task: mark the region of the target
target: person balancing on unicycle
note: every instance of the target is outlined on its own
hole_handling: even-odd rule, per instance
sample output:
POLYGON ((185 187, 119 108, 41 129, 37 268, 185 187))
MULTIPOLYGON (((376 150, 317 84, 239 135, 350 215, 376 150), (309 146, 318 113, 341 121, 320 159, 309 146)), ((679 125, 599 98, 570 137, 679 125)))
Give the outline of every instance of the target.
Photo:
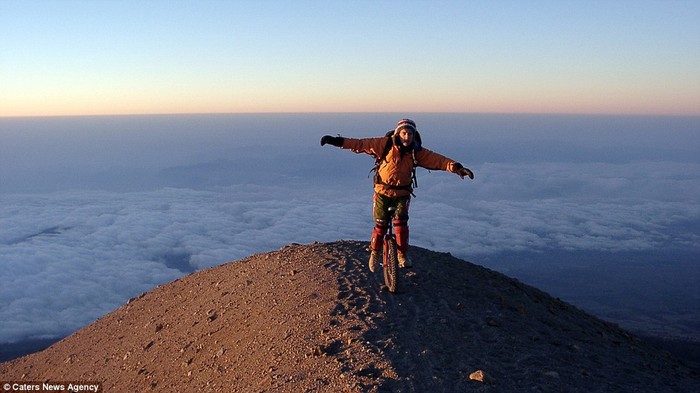
POLYGON ((445 170, 459 175, 462 179, 466 176, 473 180, 475 174, 460 163, 423 147, 420 135, 413 120, 401 119, 394 128, 383 137, 357 139, 326 135, 321 138, 321 146, 328 144, 358 153, 366 153, 375 157, 374 180, 373 213, 375 225, 371 236, 369 266, 370 271, 375 271, 381 258, 382 242, 390 224, 393 223, 398 251, 398 263, 401 268, 411 267, 412 263, 408 255, 409 244, 408 213, 411 196, 417 184, 414 169, 418 166, 431 170, 445 170))

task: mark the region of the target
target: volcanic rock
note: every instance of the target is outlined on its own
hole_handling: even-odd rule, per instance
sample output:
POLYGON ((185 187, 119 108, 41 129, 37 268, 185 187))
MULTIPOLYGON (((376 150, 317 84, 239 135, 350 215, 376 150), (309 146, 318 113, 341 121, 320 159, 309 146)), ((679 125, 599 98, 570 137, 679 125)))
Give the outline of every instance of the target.
POLYGON ((253 392, 590 392, 700 392, 700 379, 695 371, 619 328, 514 279, 445 254, 414 247, 410 250, 415 267, 400 272, 398 293, 382 291, 381 272, 370 273, 367 266, 367 242, 345 241, 324 244, 294 245, 194 273, 138 297, 45 350, 0 365, 0 381, 97 381, 106 392, 145 391, 253 392))

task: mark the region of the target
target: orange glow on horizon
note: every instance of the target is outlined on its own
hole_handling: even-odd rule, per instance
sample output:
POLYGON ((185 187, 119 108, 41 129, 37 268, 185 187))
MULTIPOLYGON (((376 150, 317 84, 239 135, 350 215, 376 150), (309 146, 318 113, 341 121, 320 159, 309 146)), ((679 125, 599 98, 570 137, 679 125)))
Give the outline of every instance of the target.
POLYGON ((532 113, 577 114, 643 115, 700 116, 700 99, 693 97, 654 97, 645 99, 627 100, 622 97, 600 97, 590 96, 560 97, 545 94, 537 95, 516 94, 484 95, 477 98, 467 97, 456 97, 452 100, 440 99, 409 99, 399 100, 386 97, 378 97, 374 99, 334 96, 322 99, 307 97, 302 98, 277 96, 272 99, 253 97, 247 100, 230 97, 225 101, 219 97, 204 97, 199 101, 186 98, 157 99, 153 97, 144 97, 140 99, 102 100, 78 100, 74 101, 48 100, 40 104, 25 102, 8 103, 0 101, 0 117, 27 117, 125 115, 214 113, 368 113, 388 112, 483 113, 532 113))

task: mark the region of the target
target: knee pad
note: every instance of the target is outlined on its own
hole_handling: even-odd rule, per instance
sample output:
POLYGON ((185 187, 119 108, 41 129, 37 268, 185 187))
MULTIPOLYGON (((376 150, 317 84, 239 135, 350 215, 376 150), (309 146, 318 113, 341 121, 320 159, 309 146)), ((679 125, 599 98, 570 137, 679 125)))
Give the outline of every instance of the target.
POLYGON ((375 228, 386 230, 388 228, 388 224, 386 220, 377 219, 376 221, 375 219, 375 228))
POLYGON ((394 219, 393 222, 394 227, 407 227, 408 225, 407 223, 408 219, 400 218, 396 218, 398 219, 394 219))
POLYGON ((370 243, 371 248, 378 251, 381 250, 383 238, 386 234, 388 229, 388 225, 382 220, 376 220, 375 226, 373 230, 370 243))
POLYGON ((402 220, 398 219, 393 221, 395 229, 397 244, 398 248, 401 253, 406 254, 408 250, 409 244, 409 229, 407 224, 407 220, 402 220))

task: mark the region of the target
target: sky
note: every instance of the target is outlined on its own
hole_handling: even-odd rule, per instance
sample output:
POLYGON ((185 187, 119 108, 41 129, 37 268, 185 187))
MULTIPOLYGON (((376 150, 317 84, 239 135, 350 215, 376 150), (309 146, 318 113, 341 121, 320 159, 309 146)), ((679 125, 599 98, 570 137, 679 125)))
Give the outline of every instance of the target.
MULTIPOLYGON (((373 224, 371 216, 372 185, 368 173, 373 164, 372 157, 318 144, 322 135, 336 132, 355 137, 378 136, 395 124, 399 114, 265 114, 0 118, 0 344, 30 339, 62 337, 126 303, 128 299, 197 270, 280 248, 289 244, 369 239, 373 224)), ((700 145, 700 117, 455 114, 430 113, 415 116, 425 146, 459 161, 476 173, 473 181, 448 173, 418 169, 418 187, 410 209, 411 244, 455 256, 508 274, 592 313, 642 332, 700 340, 698 305, 700 301, 700 145)))
POLYGON ((700 3, 694 0, 540 1, 136 1, 0 0, 0 117, 117 114, 287 112, 397 112, 554 113, 699 115, 700 106, 700 3))

